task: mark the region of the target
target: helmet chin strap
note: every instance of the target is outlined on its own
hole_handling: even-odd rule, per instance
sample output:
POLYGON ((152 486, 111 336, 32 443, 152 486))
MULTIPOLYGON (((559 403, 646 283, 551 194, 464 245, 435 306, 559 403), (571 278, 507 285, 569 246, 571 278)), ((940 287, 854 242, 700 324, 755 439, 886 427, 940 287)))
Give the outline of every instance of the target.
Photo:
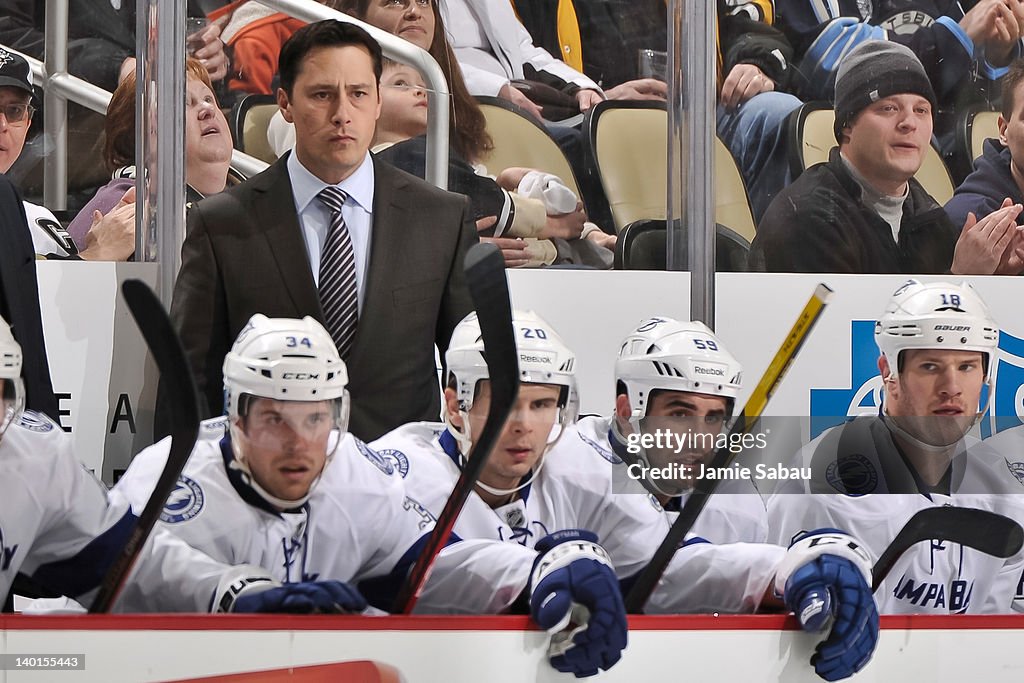
POLYGON ((249 466, 240 453, 240 448, 235 423, 230 426, 232 449, 234 458, 230 464, 231 468, 240 472, 245 483, 267 502, 278 510, 287 510, 300 507, 308 501, 315 487, 320 480, 333 455, 334 448, 327 456, 323 467, 317 477, 312 481, 306 494, 296 500, 287 500, 275 496, 260 485, 253 475, 249 466))
MULTIPOLYGON (((931 453, 944 453, 957 444, 977 423, 986 411, 991 401, 993 392, 990 387, 985 404, 975 415, 972 421, 961 437, 951 443, 943 445, 931 444, 921 440, 899 425, 893 417, 889 415, 883 399, 883 408, 880 416, 885 426, 892 432, 911 442, 916 447, 931 453)), ((883 382, 896 380, 896 373, 891 373, 883 382)))
MULTIPOLYGON (((541 455, 536 466, 532 469, 531 476, 526 481, 511 489, 503 489, 491 486, 478 479, 475 485, 493 495, 499 496, 510 495, 527 487, 536 479, 543 467, 546 460, 546 454, 560 439, 567 429, 561 422, 561 416, 558 423, 560 427, 559 432, 554 440, 546 444, 544 451, 541 455)), ((445 423, 452 432, 459 446, 460 454, 460 469, 467 463, 466 453, 471 450, 473 442, 470 430, 470 424, 468 412, 464 410, 460 410, 459 414, 465 427, 465 431, 458 429, 452 424, 447 415, 445 417, 445 423)))
MULTIPOLYGON (((634 454, 625 448, 629 441, 628 436, 622 433, 619 427, 618 421, 613 415, 611 428, 614 436, 623 446, 627 457, 632 458, 644 468, 649 469, 653 468, 645 448, 637 443, 638 452, 634 454)), ((664 490, 646 476, 640 479, 641 485, 652 494, 670 497, 678 497, 685 491, 670 492, 664 490)), ((641 433, 640 424, 641 415, 638 410, 634 410, 629 419, 629 423, 637 434, 641 433)))

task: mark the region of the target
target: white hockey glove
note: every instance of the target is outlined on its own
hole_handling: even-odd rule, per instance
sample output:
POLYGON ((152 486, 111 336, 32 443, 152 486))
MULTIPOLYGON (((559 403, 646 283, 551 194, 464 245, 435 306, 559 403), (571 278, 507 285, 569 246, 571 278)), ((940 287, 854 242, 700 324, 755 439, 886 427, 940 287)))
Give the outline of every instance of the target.
POLYGON ((531 615, 538 625, 553 634, 549 652, 550 662, 558 671, 571 672, 577 677, 596 675, 600 669, 609 669, 619 658, 627 643, 627 620, 618 581, 606 552, 597 542, 597 536, 589 531, 570 529, 545 536, 536 545, 538 556, 531 571, 530 586, 531 615))

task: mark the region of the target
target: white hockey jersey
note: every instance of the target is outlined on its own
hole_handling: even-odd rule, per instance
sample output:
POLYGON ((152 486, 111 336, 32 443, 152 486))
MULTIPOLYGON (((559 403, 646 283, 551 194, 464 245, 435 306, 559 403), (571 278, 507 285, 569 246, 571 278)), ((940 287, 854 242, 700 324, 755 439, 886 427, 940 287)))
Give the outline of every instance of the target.
MULTIPOLYGON (((122 548, 135 521, 125 500, 112 494, 72 455, 71 440, 48 417, 27 410, 18 422, 11 425, 0 440, 0 602, 6 596, 16 574, 21 571, 43 585, 88 604, 118 551, 122 548)), ((115 607, 117 611, 209 611, 220 577, 228 568, 196 551, 168 533, 156 530, 149 538, 115 607)))
MULTIPOLYGON (((532 547, 543 536, 562 529, 581 528, 595 532, 622 580, 636 575, 652 556, 670 528, 670 518, 647 492, 617 493, 613 490, 613 463, 598 450, 584 443, 575 429, 570 429, 546 456, 542 469, 515 502, 492 510, 475 492, 471 494, 454 529, 461 538, 492 538, 532 547)), ((771 545, 736 543, 721 546, 696 542, 679 550, 647 606, 647 612, 750 612, 758 606, 786 550, 771 545)), ((408 491, 436 515, 441 510, 459 475, 455 438, 440 423, 411 423, 388 433, 370 445, 405 477, 408 491)))
MULTIPOLYGON (((356 584, 373 605, 387 610, 434 523, 434 516, 407 494, 402 480, 390 464, 356 438, 346 433, 306 504, 294 511, 278 512, 246 485, 238 472, 227 467, 232 458, 230 442, 225 438, 226 418, 204 421, 197 445, 165 506, 160 524, 193 546, 224 562, 258 564, 282 583, 332 579, 356 584)), ((526 585, 535 552, 494 542, 452 543, 440 552, 416 611, 476 613, 501 611, 512 603, 526 585)), ((145 503, 169 454, 170 440, 165 439, 139 453, 114 489, 130 499, 134 508, 145 503)), ((337 432, 331 436, 331 446, 338 437, 337 432)))
MULTIPOLYGON (((751 480, 728 480, 721 483, 702 511, 693 528, 692 533, 713 543, 720 544, 740 542, 761 543, 766 542, 768 531, 767 515, 763 499, 751 480)), ((583 417, 578 421, 576 439, 564 438, 556 445, 555 450, 566 448, 591 448, 614 465, 615 490, 622 490, 627 483, 632 484, 635 480, 629 480, 626 465, 615 451, 610 441, 611 417, 583 417)), ((689 494, 685 493, 670 502, 670 523, 674 521, 689 494)))
MULTIPOLYGON (((1016 469, 985 442, 962 443, 950 469, 950 485, 945 493, 918 493, 915 476, 893 442, 890 431, 878 417, 862 417, 821 434, 798 454, 795 466, 811 466, 812 481, 792 480, 781 485, 768 501, 771 541, 785 545, 799 531, 827 527, 842 529, 861 541, 877 559, 914 513, 927 507, 954 506, 978 508, 1001 514, 1024 524, 1024 486, 1020 467, 1016 469)), ((1022 587, 1023 553, 1003 560, 954 543, 933 541, 912 547, 897 562, 876 595, 880 613, 1004 613, 1024 610, 1022 587)))
POLYGON ((44 207, 27 202, 23 202, 27 220, 33 242, 35 253, 42 256, 53 255, 64 257, 78 254, 78 248, 67 231, 50 211, 44 207))

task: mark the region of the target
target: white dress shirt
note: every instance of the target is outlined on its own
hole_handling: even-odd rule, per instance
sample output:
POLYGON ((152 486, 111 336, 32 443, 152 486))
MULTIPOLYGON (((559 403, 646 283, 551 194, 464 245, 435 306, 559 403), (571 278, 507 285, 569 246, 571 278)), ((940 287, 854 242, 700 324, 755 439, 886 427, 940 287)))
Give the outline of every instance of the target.
MULTIPOLYGON (((358 303, 360 314, 365 300, 365 289, 371 244, 372 212, 375 182, 372 160, 368 152, 361 165, 349 176, 335 186, 348 196, 342 208, 342 216, 350 234, 354 255, 358 303)), ((331 213, 316 196, 328 185, 306 169, 298 159, 296 154, 291 153, 286 164, 291 183, 296 212, 306 245, 314 282, 319 288, 319 275, 321 255, 329 230, 331 213)))

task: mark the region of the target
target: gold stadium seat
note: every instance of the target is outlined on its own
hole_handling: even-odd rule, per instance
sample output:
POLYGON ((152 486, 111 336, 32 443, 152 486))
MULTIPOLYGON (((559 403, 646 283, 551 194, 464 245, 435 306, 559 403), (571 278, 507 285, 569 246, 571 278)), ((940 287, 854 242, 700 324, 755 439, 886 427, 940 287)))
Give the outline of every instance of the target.
POLYGON ((239 100, 232 109, 231 123, 235 146, 238 150, 268 163, 273 163, 277 158, 267 139, 267 130, 271 117, 279 110, 275 96, 250 94, 239 100))
MULTIPOLYGON (((828 103, 812 102, 805 104, 790 115, 789 126, 790 151, 789 158, 791 172, 794 179, 810 166, 827 161, 832 148, 837 146, 834 130, 835 114, 828 103)), ((924 188, 940 205, 944 205, 952 196, 955 188, 952 176, 943 161, 940 153, 933 145, 929 145, 921 167, 915 176, 924 188)))
POLYGON ((523 109, 503 98, 480 96, 476 98, 485 117, 487 129, 494 142, 494 150, 483 161, 489 172, 494 175, 507 168, 514 167, 534 168, 558 176, 581 198, 581 194, 575 176, 569 163, 563 152, 541 124, 523 109))
MULTIPOLYGON (((627 224, 646 219, 666 220, 666 183, 668 132, 667 112, 663 102, 604 101, 589 111, 584 124, 589 150, 611 208, 617 231, 622 231, 627 224)), ((733 158, 723 143, 716 136, 714 154, 715 194, 715 221, 733 230, 749 241, 753 239, 755 227, 743 179, 733 158)))

